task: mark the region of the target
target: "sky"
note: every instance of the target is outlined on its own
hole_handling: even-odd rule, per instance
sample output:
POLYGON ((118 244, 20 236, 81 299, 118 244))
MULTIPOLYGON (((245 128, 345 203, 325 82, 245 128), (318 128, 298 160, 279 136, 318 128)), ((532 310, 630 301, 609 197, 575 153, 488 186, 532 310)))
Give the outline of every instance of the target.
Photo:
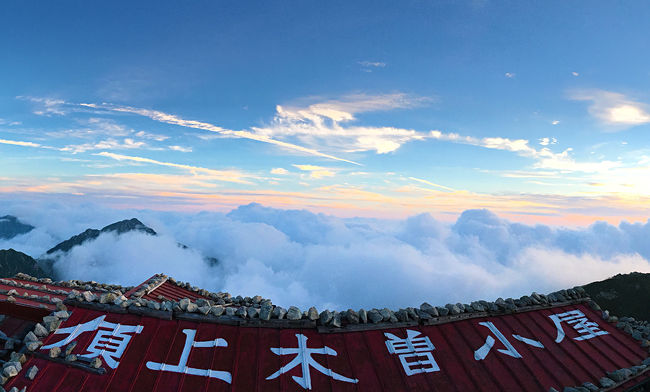
POLYGON ((0 7, 0 195, 3 200, 53 200, 72 203, 91 202, 101 206, 184 212, 216 211, 225 213, 252 202, 279 209, 301 209, 335 216, 402 219, 426 212, 443 222, 454 222, 465 209, 486 209, 511 221, 577 227, 597 222, 645 222, 650 215, 650 78, 649 3, 641 1, 534 2, 478 1, 330 1, 239 2, 197 1, 189 3, 134 2, 4 2, 0 7))
POLYGON ((134 217, 158 231, 156 238, 141 233, 105 234, 68 252, 52 256, 57 277, 136 285, 159 271, 213 291, 270 298, 280 305, 337 309, 451 303, 552 291, 632 271, 650 272, 650 137, 650 4, 642 1, 406 1, 160 2, 3 2, 0 9, 0 216, 10 214, 35 227, 34 231, 0 241, 0 249, 13 248, 40 259, 55 244, 83 231, 134 217), (216 266, 205 261, 209 256, 220 260, 216 266))

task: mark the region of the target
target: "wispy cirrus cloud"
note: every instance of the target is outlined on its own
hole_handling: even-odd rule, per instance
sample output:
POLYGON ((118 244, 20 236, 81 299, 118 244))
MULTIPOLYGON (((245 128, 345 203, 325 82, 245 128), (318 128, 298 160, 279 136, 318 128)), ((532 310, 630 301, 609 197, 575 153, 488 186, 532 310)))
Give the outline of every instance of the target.
POLYGON ((204 130, 217 133, 223 136, 248 139, 271 144, 291 150, 307 154, 345 162, 357 165, 360 165, 356 162, 321 152, 315 149, 301 146, 296 144, 275 139, 268 135, 244 130, 237 131, 224 128, 210 123, 193 120, 187 120, 175 115, 165 113, 160 111, 108 104, 102 104, 82 103, 81 106, 91 108, 108 110, 116 112, 135 114, 146 117, 159 122, 191 128, 204 130))
POLYGON ((531 146, 529 141, 524 139, 512 139, 500 137, 494 137, 478 138, 471 136, 465 136, 454 133, 444 133, 434 129, 430 134, 432 138, 450 142, 477 146, 490 149, 503 150, 513 152, 520 156, 530 158, 535 160, 534 168, 552 170, 571 172, 599 172, 608 170, 622 166, 621 162, 604 160, 597 162, 584 162, 576 161, 570 154, 571 148, 566 149, 560 153, 556 153, 545 147, 538 149, 531 146))
POLYGON ((281 138, 294 138, 305 144, 313 146, 324 146, 328 148, 350 152, 357 152, 374 151, 379 154, 383 154, 395 151, 405 143, 416 140, 423 140, 427 138, 426 134, 414 130, 385 126, 378 127, 372 126, 356 126, 347 124, 356 120, 356 115, 363 113, 421 106, 432 101, 429 97, 415 97, 400 93, 373 96, 362 94, 349 95, 337 100, 330 100, 302 106, 277 106, 275 116, 269 125, 264 127, 253 127, 256 133, 270 137, 281 138))
POLYGON ((12 145, 26 147, 42 148, 45 147, 40 144, 26 141, 20 141, 12 140, 0 139, 0 144, 12 145))
POLYGON ((123 155, 107 152, 101 152, 94 155, 110 158, 119 161, 126 161, 140 163, 150 164, 175 168, 185 170, 197 175, 201 174, 210 176, 210 178, 221 181, 245 184, 251 184, 245 178, 253 177, 236 170, 218 170, 207 168, 161 161, 143 157, 123 155))
POLYGON ((590 101, 591 103, 588 109, 589 113, 605 125, 611 126, 615 129, 623 129, 638 125, 650 123, 650 105, 635 100, 623 94, 604 90, 593 89, 589 90, 574 90, 569 93, 569 97, 574 100, 581 101, 590 101))
POLYGON ((121 142, 115 139, 108 139, 93 143, 88 143, 66 146, 60 149, 62 151, 70 152, 74 154, 95 150, 107 150, 140 149, 146 147, 146 143, 141 141, 136 141, 130 138, 124 138, 121 142))
POLYGON ((309 177, 313 179, 320 179, 326 177, 334 177, 337 172, 333 169, 325 167, 312 165, 303 165, 295 164, 291 166, 293 166, 299 169, 299 170, 309 172, 309 177))

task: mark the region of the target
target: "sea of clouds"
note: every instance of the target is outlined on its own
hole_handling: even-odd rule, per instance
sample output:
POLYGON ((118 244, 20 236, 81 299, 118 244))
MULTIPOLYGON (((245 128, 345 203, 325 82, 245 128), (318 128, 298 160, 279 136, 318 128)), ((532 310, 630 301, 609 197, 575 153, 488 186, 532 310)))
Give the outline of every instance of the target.
POLYGON ((483 299, 493 300, 499 297, 517 297, 534 291, 545 293, 633 271, 650 272, 650 223, 612 225, 602 222, 576 229, 512 223, 486 210, 466 210, 452 223, 444 223, 425 213, 402 220, 342 218, 300 210, 283 210, 252 204, 241 206, 227 213, 205 212, 193 214, 104 208, 94 204, 66 204, 58 202, 4 202, 0 215, 11 214, 36 227, 33 231, 9 240, 0 240, 0 249, 13 248, 37 258, 58 243, 89 228, 101 228, 116 221, 135 217, 159 233, 157 237, 135 232, 118 235, 108 233, 58 256, 53 269, 63 278, 135 285, 160 272, 212 291, 227 291, 234 295, 251 296, 259 294, 282 306, 296 305, 303 309, 313 305, 332 309, 417 306, 424 301, 439 305, 483 299), (205 257, 216 257, 220 262, 215 266, 206 262, 205 257), (188 249, 179 248, 178 243, 188 245, 188 249))

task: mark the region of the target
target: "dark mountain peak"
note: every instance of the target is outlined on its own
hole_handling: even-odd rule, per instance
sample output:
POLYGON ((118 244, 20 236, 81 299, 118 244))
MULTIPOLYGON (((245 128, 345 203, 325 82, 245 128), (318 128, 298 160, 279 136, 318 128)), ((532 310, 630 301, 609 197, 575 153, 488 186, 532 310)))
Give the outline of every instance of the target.
POLYGON ((155 231, 145 225, 136 218, 131 218, 133 219, 119 221, 109 225, 101 229, 101 232, 117 232, 117 234, 120 234, 131 231, 139 231, 144 232, 151 235, 158 235, 155 231))
POLYGON ((10 239, 18 235, 26 233, 34 229, 34 226, 27 224, 22 223, 19 219, 14 216, 8 215, 0 217, 0 239, 10 239))
POLYGON ((11 277, 20 272, 28 274, 37 277, 45 277, 46 275, 33 258, 21 252, 11 249, 0 250, 0 277, 11 277))
POLYGON ((650 308, 647 301, 650 297, 650 273, 633 272, 628 274, 619 274, 602 281, 594 282, 582 286, 592 299, 593 299, 604 309, 608 309, 612 315, 621 316, 633 317, 638 320, 645 320, 650 321, 650 308))
POLYGON ((151 235, 157 235, 157 233, 152 229, 146 226, 137 219, 133 218, 133 219, 116 222, 105 227, 100 230, 96 229, 87 229, 84 232, 74 236, 67 240, 60 243, 46 252, 48 255, 58 251, 66 252, 75 246, 80 245, 85 242, 97 238, 102 233, 113 232, 119 235, 131 231, 139 231, 151 235))

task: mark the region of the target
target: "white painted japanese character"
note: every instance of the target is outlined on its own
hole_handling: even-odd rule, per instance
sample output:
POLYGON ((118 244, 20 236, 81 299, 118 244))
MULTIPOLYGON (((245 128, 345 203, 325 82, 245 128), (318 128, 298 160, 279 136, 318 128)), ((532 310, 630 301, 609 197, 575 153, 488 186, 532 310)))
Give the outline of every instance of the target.
POLYGON ((89 358, 93 358, 101 356, 106 364, 113 369, 117 368, 120 359, 129 343, 133 333, 138 334, 142 332, 144 326, 138 325, 124 325, 117 323, 112 323, 104 321, 106 315, 102 315, 88 322, 65 328, 57 329, 53 334, 69 334, 67 338, 55 343, 41 347, 41 349, 49 349, 53 347, 61 347, 66 345, 85 332, 98 331, 90 344, 86 349, 89 353, 80 355, 80 357, 89 358))
POLYGON ((565 333, 561 324, 563 321, 569 324, 573 324, 573 328, 582 335, 573 339, 578 341, 590 339, 597 336, 609 334, 607 331, 600 330, 598 324, 592 321, 588 321, 587 317, 579 309, 567 312, 555 314, 549 316, 554 323, 557 329, 557 336, 555 341, 559 343, 564 339, 565 333))
MULTIPOLYGON (((492 322, 479 322, 479 324, 488 328, 506 348, 497 350, 500 352, 515 358, 522 358, 521 354, 518 352, 510 342, 499 330, 492 322)), ((475 350, 474 355, 475 360, 481 360, 485 359, 495 343, 495 339, 491 336, 489 334, 484 345, 479 348, 480 349, 475 350)), ((516 334, 511 335, 516 339, 529 345, 540 348, 545 348, 541 342, 531 339, 526 338, 516 334)))
POLYGON ((298 348, 289 348, 279 347, 270 349, 275 355, 296 355, 296 357, 286 365, 281 367, 278 371, 267 377, 266 380, 274 379, 283 374, 290 371, 297 366, 301 364, 302 372, 302 377, 293 376, 292 379, 305 389, 312 389, 310 373, 310 367, 314 368, 321 373, 331 377, 336 380, 352 383, 358 383, 359 379, 351 379, 336 373, 319 364, 316 360, 312 358, 312 354, 323 354, 336 356, 337 352, 331 348, 326 346, 322 348, 316 349, 307 347, 307 342, 308 338, 302 334, 296 334, 298 344, 298 348))
POLYGON ((146 368, 157 371, 164 371, 189 374, 219 379, 231 384, 232 382, 232 376, 230 372, 224 371, 219 371, 208 369, 199 369, 186 366, 190 353, 193 347, 205 348, 214 347, 228 347, 227 341, 221 338, 205 341, 195 341, 196 329, 184 329, 182 332, 186 335, 185 342, 178 365, 173 365, 149 361, 146 364, 146 368))
POLYGON ((399 354, 400 361, 407 376, 409 376, 420 373, 425 373, 439 371, 440 369, 435 360, 431 351, 435 350, 435 347, 427 336, 420 336, 420 331, 407 330, 407 338, 403 339, 399 338, 395 335, 390 333, 383 333, 389 339, 385 343, 390 354, 399 354), (408 361, 409 358, 415 358, 415 361, 408 361))

